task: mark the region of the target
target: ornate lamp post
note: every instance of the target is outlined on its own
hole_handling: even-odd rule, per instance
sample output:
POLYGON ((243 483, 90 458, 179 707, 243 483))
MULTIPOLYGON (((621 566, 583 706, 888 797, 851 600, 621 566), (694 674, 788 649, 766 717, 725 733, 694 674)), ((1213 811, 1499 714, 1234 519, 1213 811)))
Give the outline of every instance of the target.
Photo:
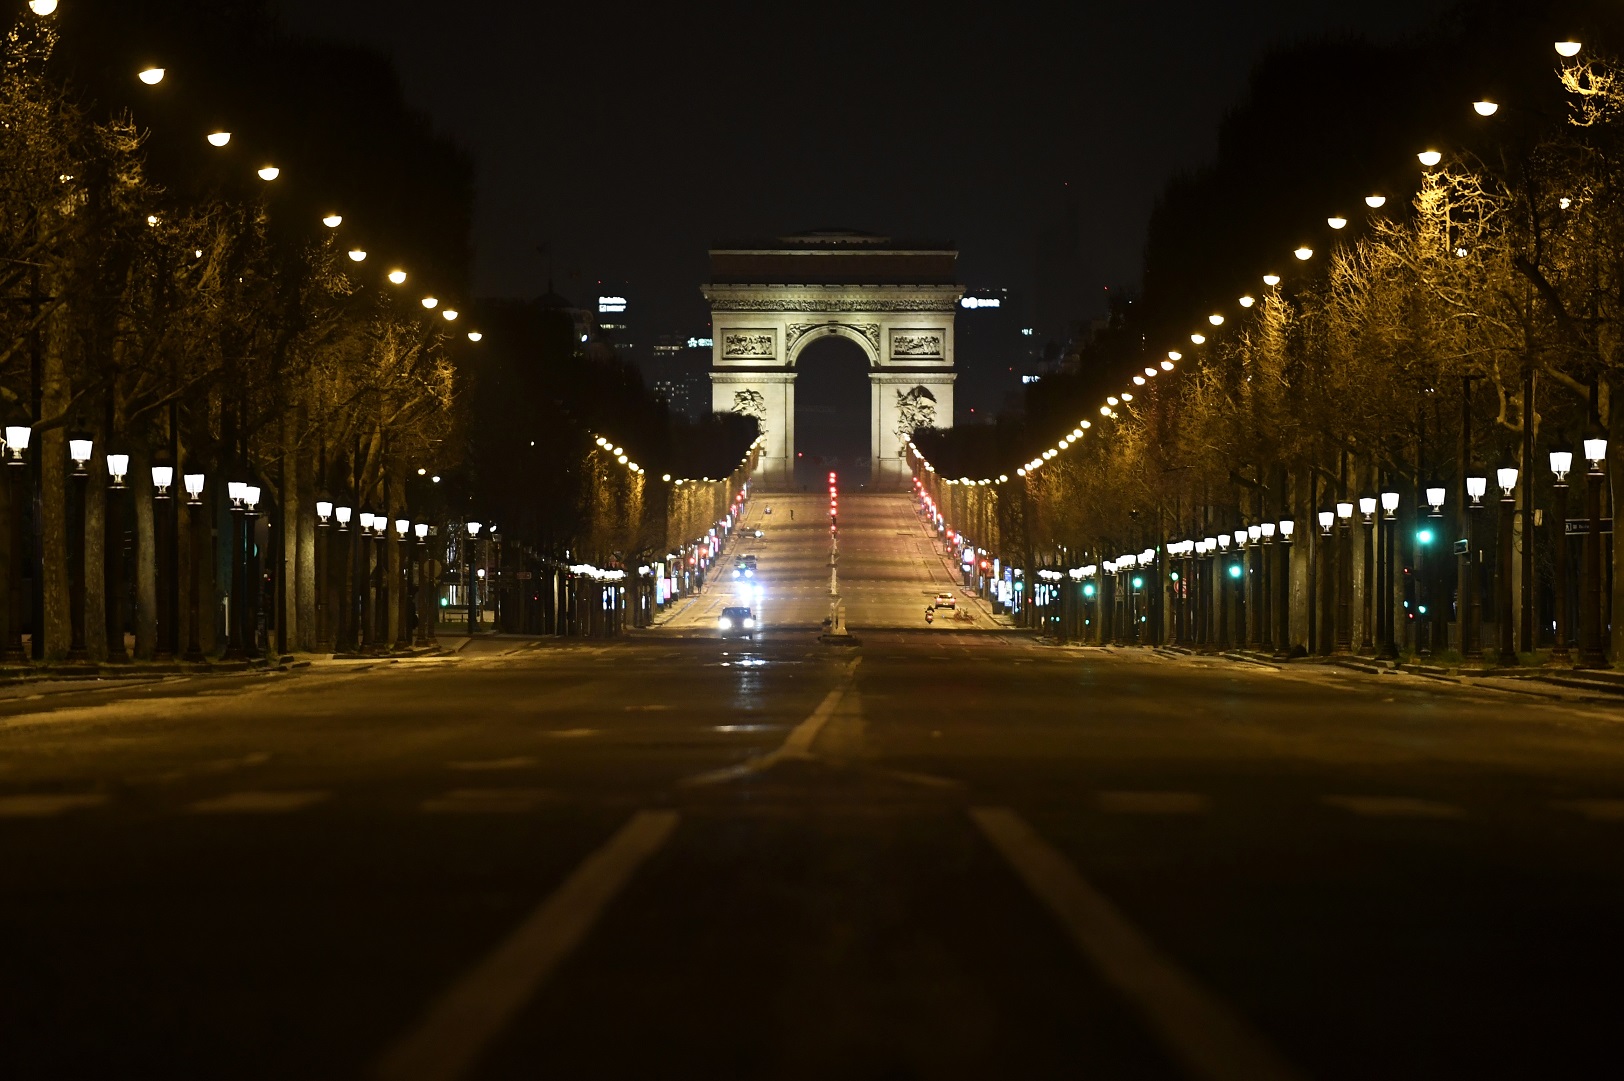
POLYGON ((1257 525, 1259 543, 1258 604, 1259 646, 1262 650, 1271 654, 1275 652, 1274 639, 1274 629, 1275 615, 1272 592, 1277 586, 1275 580, 1275 539, 1276 525, 1272 520, 1257 525))
POLYGON ((314 541, 316 641, 318 650, 325 650, 330 637, 330 610, 328 605, 331 573, 331 562, 329 554, 329 535, 334 506, 331 500, 324 497, 317 500, 315 506, 317 521, 314 541))
POLYGON ((426 551, 426 540, 430 527, 425 523, 416 523, 413 530, 416 540, 416 564, 417 586, 416 618, 413 646, 426 647, 429 643, 429 630, 433 613, 432 602, 428 588, 429 578, 426 551))
POLYGON ((1496 593, 1500 646, 1497 660, 1500 665, 1511 666, 1517 663, 1512 591, 1511 584, 1513 557, 1515 502, 1514 494, 1519 472, 1516 467, 1502 467, 1497 470, 1497 480, 1503 494, 1500 502, 1496 593))
POLYGON ((1395 624, 1394 594, 1395 590, 1395 539, 1400 493, 1393 491, 1385 491, 1380 495, 1383 511, 1381 534, 1383 551, 1380 563, 1378 607, 1380 657, 1395 661, 1399 654, 1394 628, 1395 624))
POLYGON ((1311 608, 1309 633, 1313 651, 1323 655, 1331 654, 1335 637, 1335 572, 1333 555, 1334 539, 1332 531, 1335 519, 1335 510, 1321 510, 1315 513, 1321 531, 1313 550, 1314 579, 1311 601, 1315 607, 1311 608))
POLYGON ((244 617, 246 629, 244 647, 248 657, 259 657, 262 653, 259 634, 259 620, 262 589, 262 573, 257 543, 257 520, 260 516, 257 508, 262 490, 256 485, 244 485, 245 573, 244 617))
POLYGON ((342 569, 342 574, 335 574, 335 585, 342 602, 334 607, 334 627, 335 652, 354 654, 359 649, 356 637, 353 536, 349 527, 355 508, 341 505, 334 508, 338 537, 344 545, 337 565, 342 569))
POLYGON ((1215 562, 1215 586, 1218 602, 1216 646, 1220 652, 1227 651, 1230 647, 1230 640, 1229 569, 1227 553, 1233 536, 1227 532, 1221 532, 1218 536, 1219 555, 1215 562))
POLYGON ((187 647, 183 656, 184 660, 198 662, 205 660, 201 645, 201 626, 203 615, 206 578, 205 567, 210 563, 203 503, 201 497, 205 487, 206 475, 202 473, 189 473, 184 476, 187 499, 189 526, 189 551, 191 574, 187 647))
POLYGON ((3 585, 8 593, 3 602, 6 624, 0 636, 0 662, 19 665, 27 659, 22 647, 23 606, 22 573, 23 559, 27 461, 24 456, 31 441, 31 426, 24 424, 7 424, 4 430, 5 442, 5 480, 7 491, 10 572, 3 585))
POLYGON ((1339 501, 1336 505, 1336 513, 1339 523, 1336 593, 1337 597, 1335 639, 1335 653, 1344 654, 1352 653, 1352 539, 1351 530, 1354 505, 1348 501, 1339 501))
MULTIPOLYGON (((173 513, 171 489, 174 483, 174 467, 163 459, 164 451, 159 451, 159 464, 150 466, 154 503, 153 519, 155 547, 155 627, 154 660, 172 661, 178 652, 176 628, 177 610, 173 602, 173 583, 166 580, 175 565, 174 552, 178 541, 174 533, 175 518, 173 513)), ((115 589, 115 575, 110 571, 108 581, 107 632, 109 657, 123 652, 122 584, 115 589)), ((119 497, 110 493, 108 504, 109 566, 122 565, 121 553, 116 553, 112 540, 115 528, 122 534, 121 524, 115 522, 119 497)), ((127 456, 108 454, 110 472, 116 458, 124 458, 119 464, 121 473, 128 468, 127 456)), ((123 488, 121 476, 113 488, 123 488)))
POLYGON ((1377 618, 1377 608, 1379 593, 1375 579, 1374 554, 1374 530, 1377 498, 1368 496, 1359 498, 1358 503, 1364 532, 1363 557, 1363 596, 1361 606, 1362 626, 1360 653, 1373 653, 1373 625, 1377 618))
POLYGON ((1478 559, 1475 542, 1478 531, 1477 516, 1482 510, 1482 498, 1486 491, 1486 477, 1469 475, 1466 479, 1466 488, 1470 501, 1467 508, 1466 527, 1466 551, 1462 554, 1461 585, 1461 600, 1459 604, 1459 618, 1461 622, 1460 644, 1463 657, 1475 660, 1482 659, 1481 632, 1477 563, 1478 559))
POLYGON ((1602 463, 1606 460, 1607 439, 1597 437, 1584 440, 1584 454, 1590 465, 1586 478, 1586 488, 1588 527, 1584 540, 1580 630, 1580 646, 1579 667, 1605 667, 1607 662, 1602 639, 1601 596, 1603 586, 1602 549, 1600 536, 1605 476, 1602 463))
POLYGON ((397 622, 396 647, 403 650, 411 648, 410 615, 411 594, 410 590, 411 560, 410 534, 412 523, 408 518, 395 519, 400 568, 398 579, 397 622))
POLYGON ((244 500, 247 484, 241 481, 228 481, 228 493, 232 526, 232 538, 230 546, 230 585, 228 629, 228 645, 224 655, 226 659, 237 660, 246 659, 246 620, 244 614, 247 590, 245 561, 244 500))
POLYGON ((1572 660, 1570 647, 1571 633, 1569 606, 1568 546, 1566 535, 1568 485, 1565 478, 1571 470, 1573 455, 1569 450, 1552 450, 1549 455, 1550 466, 1555 478, 1554 486, 1555 520, 1553 524, 1553 551, 1555 586, 1555 638, 1550 655, 1550 664, 1570 665, 1572 660))
POLYGON ((1447 620, 1440 620, 1435 612, 1438 602, 1435 596, 1436 591, 1427 556, 1430 546, 1442 536, 1442 510, 1447 490, 1440 486, 1426 488, 1425 495, 1429 507, 1428 520, 1417 532, 1417 576, 1419 585, 1418 598, 1419 616, 1425 621, 1418 636, 1418 652, 1422 658, 1431 658, 1435 648, 1447 648, 1447 640, 1440 641, 1440 629, 1447 626, 1447 620))
POLYGON ((467 608, 468 633, 471 638, 477 632, 477 585, 474 554, 478 534, 483 525, 476 521, 470 521, 466 523, 468 537, 464 560, 467 585, 467 608))
POLYGON ((76 434, 69 438, 69 453, 74 463, 72 478, 73 489, 69 504, 68 522, 70 531, 70 610, 71 640, 68 660, 87 660, 85 616, 85 519, 88 472, 87 463, 93 455, 93 440, 88 436, 76 434))
POLYGON ((1295 530, 1295 520, 1290 518, 1280 520, 1278 524, 1279 541, 1275 548, 1275 559, 1277 570, 1274 580, 1274 591, 1275 614, 1273 630, 1276 656, 1285 657, 1291 654, 1290 615, 1291 577, 1290 558, 1290 548, 1295 530))
POLYGON ((357 563, 355 584, 361 597, 357 608, 359 634, 359 652, 370 653, 376 643, 375 623, 375 593, 372 581, 372 540, 376 515, 369 511, 361 511, 359 515, 359 530, 355 540, 357 563))

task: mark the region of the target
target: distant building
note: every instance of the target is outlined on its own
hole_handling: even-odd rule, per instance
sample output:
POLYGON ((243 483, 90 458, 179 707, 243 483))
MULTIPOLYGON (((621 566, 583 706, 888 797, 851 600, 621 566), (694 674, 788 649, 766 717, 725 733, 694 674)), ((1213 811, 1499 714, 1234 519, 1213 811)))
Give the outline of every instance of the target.
POLYGON ((1043 351, 1046 340, 1034 327, 1029 303, 1004 286, 969 286, 960 300, 956 323, 959 355, 958 411, 960 423, 991 422, 999 413, 1021 408, 1023 386, 1047 373, 1043 351))
POLYGON ((642 367, 646 361, 647 346, 639 324, 640 314, 631 298, 632 291, 624 280, 600 279, 597 283, 597 291, 595 299, 597 327, 603 341, 610 345, 621 359, 642 367))
POLYGON ((711 395, 708 371, 712 352, 712 342, 707 328, 705 336, 665 333, 654 335, 650 349, 651 359, 646 369, 651 387, 655 395, 665 401, 673 415, 699 422, 709 410, 711 395))

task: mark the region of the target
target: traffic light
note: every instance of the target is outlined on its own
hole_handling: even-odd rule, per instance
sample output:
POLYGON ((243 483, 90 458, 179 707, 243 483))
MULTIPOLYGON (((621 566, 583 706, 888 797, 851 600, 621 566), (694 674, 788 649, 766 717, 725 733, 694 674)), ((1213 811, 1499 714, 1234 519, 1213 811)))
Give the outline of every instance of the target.
POLYGON ((1093 598, 1097 589, 1093 583, 1086 583, 1083 588, 1083 595, 1087 598, 1093 598))
POLYGON ((1417 542, 1422 545, 1431 545, 1435 539, 1435 533, 1431 528, 1423 527, 1417 531, 1416 536, 1417 542))

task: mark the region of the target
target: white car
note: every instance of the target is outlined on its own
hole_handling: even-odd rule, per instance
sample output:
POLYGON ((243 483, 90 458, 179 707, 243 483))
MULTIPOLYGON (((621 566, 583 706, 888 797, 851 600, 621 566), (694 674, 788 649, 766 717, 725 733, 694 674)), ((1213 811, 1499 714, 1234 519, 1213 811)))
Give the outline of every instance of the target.
POLYGON ((950 592, 942 592, 937 594, 933 602, 933 607, 939 609, 947 609, 956 610, 956 600, 954 595, 950 592))

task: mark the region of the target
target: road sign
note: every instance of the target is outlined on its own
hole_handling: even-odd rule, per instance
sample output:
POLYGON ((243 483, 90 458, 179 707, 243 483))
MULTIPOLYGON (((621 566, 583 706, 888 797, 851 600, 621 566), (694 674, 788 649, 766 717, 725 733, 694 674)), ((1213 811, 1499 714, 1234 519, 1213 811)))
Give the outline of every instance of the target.
POLYGON ((1454 554, 1459 555, 1464 555, 1468 553, 1469 549, 1469 542, 1464 539, 1454 541, 1453 550, 1454 554))
MULTIPOLYGON (((1589 533, 1589 518, 1579 518, 1577 519, 1565 519, 1565 535, 1583 535, 1589 533)), ((1599 519, 1600 529, 1601 534, 1611 534, 1613 530, 1613 520, 1609 518, 1599 519)))

